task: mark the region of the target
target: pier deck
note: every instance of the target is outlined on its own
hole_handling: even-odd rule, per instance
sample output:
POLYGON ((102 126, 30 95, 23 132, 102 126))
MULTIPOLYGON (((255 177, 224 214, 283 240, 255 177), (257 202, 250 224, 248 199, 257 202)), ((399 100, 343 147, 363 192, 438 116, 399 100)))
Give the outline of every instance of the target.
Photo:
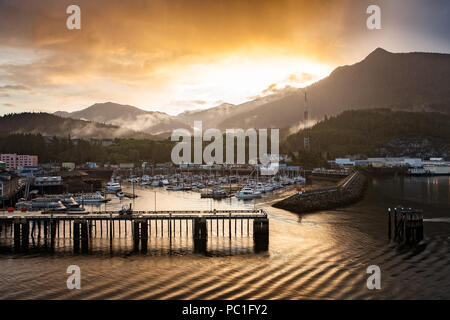
POLYGON ((97 237, 106 238, 123 237, 131 234, 136 250, 140 243, 142 250, 146 250, 147 244, 151 235, 171 238, 184 235, 192 235, 195 251, 206 251, 207 238, 212 236, 235 237, 253 236, 255 246, 261 250, 267 250, 269 235, 269 222, 266 211, 260 210, 224 210, 202 211, 175 211, 134 211, 130 214, 121 214, 117 211, 105 211, 91 212, 87 214, 75 214, 36 212, 8 212, 0 213, 0 237, 13 239, 14 247, 19 250, 28 249, 29 239, 50 239, 51 244, 58 238, 73 239, 74 251, 78 251, 81 243, 82 250, 87 250, 89 240, 97 237))

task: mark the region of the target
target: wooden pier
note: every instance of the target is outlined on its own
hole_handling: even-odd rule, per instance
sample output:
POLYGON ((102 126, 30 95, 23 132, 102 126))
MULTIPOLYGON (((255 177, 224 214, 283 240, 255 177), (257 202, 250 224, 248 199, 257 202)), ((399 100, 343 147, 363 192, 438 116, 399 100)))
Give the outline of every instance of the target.
POLYGON ((45 243, 50 242, 50 247, 54 247, 55 239, 72 239, 74 252, 88 252, 90 241, 95 238, 132 238, 134 250, 145 252, 151 237, 164 237, 171 238, 184 236, 192 237, 195 252, 206 252, 208 238, 213 237, 253 237, 255 251, 263 251, 268 249, 269 235, 269 221, 266 213, 262 210, 215 210, 211 211, 135 211, 131 214, 121 214, 117 211, 103 211, 80 215, 55 213, 51 214, 36 212, 25 214, 21 212, 10 212, 0 215, 0 238, 11 238, 15 250, 22 251, 28 249, 30 240, 34 242, 43 239, 45 243))

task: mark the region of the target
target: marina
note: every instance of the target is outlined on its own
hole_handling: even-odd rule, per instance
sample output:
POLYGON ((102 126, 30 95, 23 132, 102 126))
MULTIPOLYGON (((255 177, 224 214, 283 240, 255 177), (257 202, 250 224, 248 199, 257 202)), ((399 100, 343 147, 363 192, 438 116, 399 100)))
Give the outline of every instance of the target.
MULTIPOLYGON (((378 264, 383 272, 383 290, 377 294, 381 298, 427 298, 448 297, 449 280, 442 278, 442 272, 448 272, 449 248, 448 198, 450 182, 447 176, 437 177, 376 177, 369 180, 366 196, 358 203, 334 210, 318 211, 312 214, 297 214, 272 207, 272 202, 295 193, 294 187, 285 191, 281 189, 255 200, 257 210, 263 209, 269 220, 269 245, 267 251, 255 251, 251 222, 249 237, 244 219, 242 236, 238 219, 235 238, 234 220, 231 220, 232 231, 230 240, 227 219, 224 225, 225 236, 222 232, 222 221, 218 220, 220 237, 216 236, 217 220, 207 226, 208 236, 206 253, 195 252, 191 223, 187 232, 182 220, 181 237, 179 222, 173 223, 177 234, 169 238, 167 220, 163 221, 163 234, 161 238, 161 222, 151 221, 147 253, 143 253, 141 244, 136 252, 130 221, 126 223, 126 237, 124 220, 120 221, 121 237, 118 236, 119 223, 114 221, 114 238, 107 236, 109 214, 96 224, 98 234, 88 239, 88 253, 83 253, 80 234, 80 253, 74 253, 73 238, 69 238, 69 222, 65 224, 66 239, 63 235, 63 223, 51 247, 50 230, 45 241, 42 226, 40 243, 35 235, 35 245, 30 235, 27 250, 15 250, 10 227, 7 236, 2 232, 0 242, 2 249, 0 268, 3 289, 0 295, 3 299, 20 298, 48 299, 61 298, 106 299, 250 299, 366 299, 374 294, 366 288, 366 266, 378 264), (419 208, 423 210, 424 240, 408 249, 387 236, 387 207, 393 208, 399 204, 406 208, 419 208), (67 265, 80 265, 83 273, 82 291, 67 291, 65 286, 67 265), (442 291, 436 293, 436 286, 442 287, 442 291)), ((93 212, 108 211, 117 212, 132 203, 135 211, 154 211, 156 193, 156 211, 176 211, 253 210, 254 203, 233 198, 218 200, 200 198, 198 193, 191 191, 170 192, 162 188, 136 188, 137 199, 132 200, 120 199, 111 194, 111 201, 97 205, 86 205, 86 209, 93 212)), ((122 185, 124 192, 131 192, 130 186, 122 185)), ((0 216, 8 216, 7 212, 0 212, 0 216)))

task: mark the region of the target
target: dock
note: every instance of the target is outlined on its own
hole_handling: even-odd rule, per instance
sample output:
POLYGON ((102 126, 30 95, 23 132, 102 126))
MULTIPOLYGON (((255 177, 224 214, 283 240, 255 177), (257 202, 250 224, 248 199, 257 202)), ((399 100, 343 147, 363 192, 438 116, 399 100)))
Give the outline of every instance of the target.
POLYGON ((404 244, 415 244, 421 242, 424 238, 423 213, 424 211, 410 208, 405 208, 398 206, 393 209, 393 215, 391 212, 391 208, 388 208, 388 237, 390 241, 393 234, 394 241, 404 244), (393 224, 393 230, 391 229, 393 224))
POLYGON ((130 214, 121 214, 117 211, 107 211, 91 212, 87 214, 71 214, 55 213, 51 214, 39 212, 28 213, 18 212, 6 212, 0 216, 0 238, 10 239, 15 251, 24 251, 28 249, 30 241, 42 240, 50 242, 50 247, 54 246, 55 239, 72 239, 73 248, 74 252, 88 252, 90 240, 97 238, 132 238, 134 250, 145 252, 151 237, 166 237, 170 239, 183 236, 192 237, 194 246, 194 252, 206 252, 208 238, 215 237, 253 237, 255 251, 264 251, 268 249, 269 235, 269 222, 267 214, 264 210, 214 210, 210 211, 134 211, 130 214))

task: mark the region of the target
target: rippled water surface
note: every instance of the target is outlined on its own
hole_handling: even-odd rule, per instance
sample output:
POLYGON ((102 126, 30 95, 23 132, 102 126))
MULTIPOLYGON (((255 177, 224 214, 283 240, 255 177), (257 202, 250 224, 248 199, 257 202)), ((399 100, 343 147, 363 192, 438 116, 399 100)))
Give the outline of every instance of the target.
MULTIPOLYGON (((271 198, 262 199, 255 205, 268 211, 270 222, 270 243, 268 252, 253 253, 253 238, 245 236, 231 239, 215 237, 208 238, 208 253, 194 255, 190 236, 183 236, 172 239, 151 236, 147 254, 132 253, 131 238, 114 238, 112 245, 108 239, 98 238, 93 241, 90 254, 75 255, 70 248, 70 240, 59 239, 54 254, 36 249, 24 254, 4 253, 0 254, 0 299, 7 299, 316 299, 445 298, 450 298, 450 177, 427 177, 423 178, 376 178, 371 181, 365 199, 355 205, 337 210, 300 215, 270 207, 271 198), (400 247, 387 241, 387 226, 386 209, 400 204, 423 209, 425 214, 425 242, 414 248, 400 247), (378 265, 381 269, 381 291, 368 291, 366 268, 370 265, 378 265), (82 290, 68 290, 66 268, 74 264, 81 268, 82 290)), ((254 203, 243 203, 235 199, 218 201, 202 199, 195 192, 169 192, 158 190, 156 198, 157 210, 178 209, 201 209, 254 208, 254 203)), ((155 209, 155 189, 136 189, 139 196, 134 202, 135 209, 155 209)), ((119 208, 130 201, 114 199, 108 207, 119 208)))

